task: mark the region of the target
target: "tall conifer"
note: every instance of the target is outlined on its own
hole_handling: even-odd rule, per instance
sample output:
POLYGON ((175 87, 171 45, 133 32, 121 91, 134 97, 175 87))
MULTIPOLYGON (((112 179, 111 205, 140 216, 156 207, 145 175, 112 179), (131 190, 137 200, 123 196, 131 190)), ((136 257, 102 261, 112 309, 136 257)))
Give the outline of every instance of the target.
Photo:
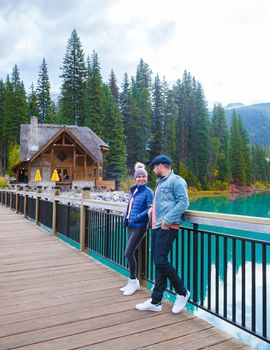
POLYGON ((152 100, 152 107, 151 130, 150 156, 152 158, 157 155, 162 154, 164 149, 164 110, 165 104, 164 97, 163 88, 162 84, 158 75, 154 79, 153 87, 152 100))
POLYGON ((129 110, 129 101, 130 89, 130 85, 128 75, 129 74, 125 73, 124 78, 122 85, 122 91, 120 94, 119 102, 120 104, 120 110, 123 118, 123 122, 125 138, 125 143, 127 147, 127 136, 128 138, 127 131, 128 122, 129 110))
POLYGON ((243 149, 243 141, 242 137, 239 123, 239 119, 234 110, 232 118, 230 133, 230 162, 232 181, 236 183, 245 185, 247 181, 246 174, 245 155, 243 149))
POLYGON ((84 125, 85 114, 84 89, 85 85, 86 69, 84 59, 84 54, 80 40, 75 29, 74 29, 68 41, 66 52, 63 62, 61 77, 63 80, 59 105, 60 121, 67 124, 73 124, 84 125))
POLYGON ((213 114, 211 122, 210 135, 210 141, 211 143, 209 155, 209 177, 214 180, 218 179, 222 181, 229 181, 230 176, 229 173, 229 134, 226 119, 225 111, 221 104, 214 104, 213 114))
POLYGON ((105 174, 107 178, 114 178, 116 181, 116 186, 119 187, 120 181, 124 178, 126 171, 125 167, 126 161, 126 152, 124 138, 124 132, 121 114, 113 96, 110 87, 104 84, 104 115, 105 119, 104 132, 104 140, 110 145, 110 150, 105 157, 104 162, 105 174))
POLYGON ((117 80, 115 74, 113 70, 112 69, 110 74, 109 81, 109 85, 111 89, 112 93, 113 96, 117 105, 119 104, 119 89, 117 85, 117 80))
POLYGON ((37 116, 39 115, 39 111, 37 101, 37 95, 34 86, 34 85, 32 82, 29 93, 27 97, 28 115, 29 117, 33 116, 37 116))
POLYGON ((136 123, 139 123, 139 125, 133 125, 134 128, 140 128, 140 133, 137 145, 136 156, 137 154, 137 161, 139 160, 145 162, 149 161, 149 154, 151 135, 151 116, 152 112, 151 101, 151 80, 152 72, 148 64, 147 64, 141 59, 137 67, 136 75, 136 79, 132 81, 132 95, 136 102, 137 110, 136 123))
POLYGON ((168 85, 164 79, 163 83, 164 101, 165 105, 164 106, 164 139, 163 150, 164 154, 168 154, 172 159, 174 168, 177 168, 177 162, 176 141, 177 137, 176 136, 176 122, 178 113, 178 109, 177 105, 175 101, 175 94, 172 89, 168 89, 168 85))
POLYGON ((45 58, 43 58, 40 68, 38 77, 36 93, 39 113, 38 114, 38 119, 40 123, 48 123, 51 121, 52 117, 51 99, 50 94, 50 85, 47 64, 45 58))
POLYGON ((90 61, 88 62, 87 91, 87 115, 85 121, 85 125, 91 128, 98 136, 102 137, 104 132, 104 111, 103 86, 101 74, 100 69, 100 65, 97 53, 93 51, 90 61))

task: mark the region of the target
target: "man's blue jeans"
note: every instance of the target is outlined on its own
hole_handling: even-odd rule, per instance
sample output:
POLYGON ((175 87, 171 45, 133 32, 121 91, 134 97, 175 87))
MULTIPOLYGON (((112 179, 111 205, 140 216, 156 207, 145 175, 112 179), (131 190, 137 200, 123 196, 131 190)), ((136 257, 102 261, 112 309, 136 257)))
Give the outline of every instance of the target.
POLYGON ((155 286, 152 293, 152 303, 155 304, 161 302, 167 283, 167 278, 169 279, 177 294, 186 295, 186 289, 183 284, 182 280, 179 277, 175 269, 168 260, 168 256, 173 244, 173 243, 177 236, 179 230, 173 229, 166 230, 159 228, 152 230, 152 248, 154 259, 155 266, 156 270, 156 277, 155 286))

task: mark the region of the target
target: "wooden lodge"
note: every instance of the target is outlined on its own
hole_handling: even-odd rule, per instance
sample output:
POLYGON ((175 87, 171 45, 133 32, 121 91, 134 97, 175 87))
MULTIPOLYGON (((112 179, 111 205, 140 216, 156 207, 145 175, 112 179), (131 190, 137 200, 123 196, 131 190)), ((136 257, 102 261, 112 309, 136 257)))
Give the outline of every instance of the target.
POLYGON ((27 183, 31 185, 36 184, 35 179, 38 169, 41 175, 41 180, 39 184, 46 186, 54 186, 55 182, 51 176, 56 168, 59 178, 57 185, 63 185, 82 188, 86 186, 90 187, 105 188, 109 190, 115 189, 115 181, 103 181, 103 155, 109 151, 109 146, 95 134, 92 130, 87 127, 82 127, 67 125, 39 124, 36 117, 32 117, 30 125, 26 124, 21 125, 20 138, 20 163, 13 168, 16 178, 16 183, 27 183))

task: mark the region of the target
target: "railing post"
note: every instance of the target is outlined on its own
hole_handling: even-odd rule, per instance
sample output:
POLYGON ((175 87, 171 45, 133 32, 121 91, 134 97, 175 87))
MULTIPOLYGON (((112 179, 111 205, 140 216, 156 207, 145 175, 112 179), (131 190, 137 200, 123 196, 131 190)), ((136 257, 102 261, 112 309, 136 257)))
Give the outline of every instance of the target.
POLYGON ((90 188, 88 187, 84 187, 81 192, 81 197, 80 216, 80 250, 82 253, 85 249, 85 224, 86 208, 83 203, 85 199, 90 199, 90 188))
POLYGON ((24 193, 24 216, 26 219, 27 215, 27 193, 29 189, 29 188, 25 186, 24 193))
POLYGON ((146 287, 146 282, 144 282, 143 276, 145 272, 145 268, 146 256, 148 249, 148 247, 147 232, 146 235, 138 247, 138 278, 140 282, 140 284, 146 287))
POLYGON ((10 192, 10 209, 12 209, 12 196, 13 192, 10 192))
POLYGON ((104 254, 107 259, 109 256, 109 225, 110 225, 109 218, 109 214, 110 210, 108 209, 106 209, 105 212, 105 231, 104 254))
POLYGON ((60 187, 54 187, 54 197, 53 203, 52 218, 52 229, 53 235, 56 235, 57 231, 56 227, 57 219, 57 206, 58 200, 54 198, 59 195, 60 195, 60 187))
POLYGON ((193 224, 193 288, 192 301, 196 303, 198 300, 198 224, 193 224))
POLYGON ((17 184, 16 186, 15 190, 16 188, 15 197, 15 212, 18 213, 18 193, 19 187, 17 184))
POLYGON ((35 224, 38 225, 38 221, 39 207, 39 203, 40 197, 39 197, 37 192, 36 199, 36 203, 35 210, 36 208, 35 213, 35 224))

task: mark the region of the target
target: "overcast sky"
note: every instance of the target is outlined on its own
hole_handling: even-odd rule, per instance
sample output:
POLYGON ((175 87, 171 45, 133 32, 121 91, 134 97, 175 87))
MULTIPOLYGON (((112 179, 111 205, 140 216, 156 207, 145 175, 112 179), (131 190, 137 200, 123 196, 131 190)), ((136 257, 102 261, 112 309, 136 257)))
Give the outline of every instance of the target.
POLYGON ((137 65, 141 57, 151 67, 154 76, 158 73, 161 78, 165 76, 166 80, 173 84, 187 70, 202 84, 209 107, 215 102, 221 102, 224 106, 233 102, 241 102, 247 105, 264 102, 270 102, 270 0, 44 0, 0 0, 0 78, 5 79, 7 74, 11 72, 14 65, 17 64, 27 92, 32 82, 36 84, 39 67, 44 56, 47 62, 52 93, 58 93, 62 82, 59 77, 68 39, 75 27, 80 38, 85 55, 90 55, 95 49, 100 60, 103 78, 106 82, 113 67, 120 87, 125 71, 131 76, 135 74, 137 65))

